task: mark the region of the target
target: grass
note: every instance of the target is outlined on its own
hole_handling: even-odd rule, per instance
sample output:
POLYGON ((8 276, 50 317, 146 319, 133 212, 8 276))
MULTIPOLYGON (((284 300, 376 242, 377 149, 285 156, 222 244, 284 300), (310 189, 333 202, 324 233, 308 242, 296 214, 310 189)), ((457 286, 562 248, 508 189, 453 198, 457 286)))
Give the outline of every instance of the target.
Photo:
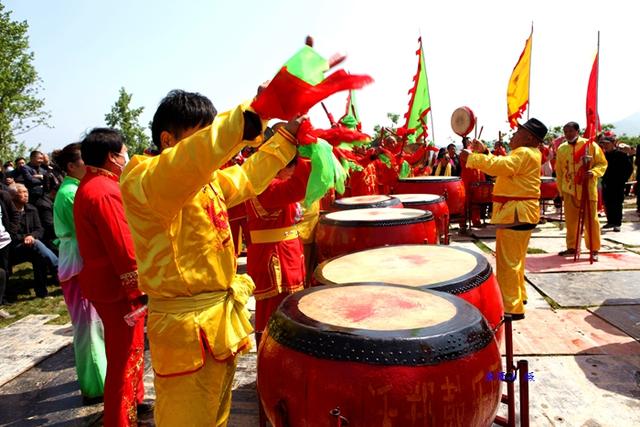
POLYGON ((529 247, 527 250, 527 254, 546 254, 547 252, 541 249, 537 248, 533 248, 529 247))
POLYGON ((68 312, 60 287, 57 285, 48 286, 49 296, 45 298, 36 298, 33 289, 33 272, 29 263, 25 263, 14 267, 14 272, 10 278, 6 288, 13 289, 18 289, 18 294, 17 301, 9 305, 1 307, 16 317, 8 319, 0 319, 0 328, 5 327, 31 314, 48 314, 59 315, 59 317, 51 320, 48 324, 65 324, 70 322, 70 318, 68 312))

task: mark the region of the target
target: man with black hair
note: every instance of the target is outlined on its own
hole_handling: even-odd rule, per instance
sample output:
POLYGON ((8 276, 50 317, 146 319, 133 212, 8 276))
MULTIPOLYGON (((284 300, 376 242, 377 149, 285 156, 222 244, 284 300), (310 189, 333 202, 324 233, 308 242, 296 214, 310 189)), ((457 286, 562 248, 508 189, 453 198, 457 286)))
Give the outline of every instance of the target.
POLYGON ((594 261, 598 261, 598 252, 600 248, 600 226, 597 214, 598 193, 597 186, 598 177, 602 177, 607 167, 607 161, 600 147, 596 143, 590 144, 588 140, 579 136, 579 125, 575 122, 568 122, 563 128, 566 142, 560 145, 557 151, 555 168, 558 191, 563 200, 566 225, 566 241, 567 249, 559 253, 560 256, 573 256, 576 252, 578 245, 577 239, 582 239, 582 235, 578 236, 578 219, 583 196, 583 183, 587 182, 588 205, 587 210, 590 215, 584 217, 584 234, 586 246, 591 252, 594 261))
POLYGON ((150 406, 142 404, 144 393, 143 375, 144 371, 144 316, 137 319, 131 326, 124 321, 126 315, 142 307, 141 293, 138 289, 138 275, 132 239, 124 213, 118 180, 128 160, 127 148, 119 131, 107 128, 95 128, 82 140, 81 153, 87 171, 82 179, 75 195, 73 213, 79 252, 84 263, 79 278, 82 295, 92 303, 102 320, 104 328, 107 371, 104 389, 104 426, 136 426, 138 413, 148 411, 150 406))
POLYGON ((46 172, 42 166, 44 160, 44 156, 42 152, 35 150, 30 153, 30 160, 23 168, 23 173, 24 183, 28 190, 31 202, 33 205, 41 197, 44 195, 44 185, 46 172))
POLYGON ((624 152, 617 149, 617 140, 614 134, 602 135, 599 139, 599 143, 604 151, 608 166, 602 178, 603 196, 607 219, 607 224, 603 226, 603 229, 611 229, 615 232, 621 232, 622 215, 625 192, 625 186, 633 170, 633 166, 630 157, 624 152))
POLYGON ((237 354, 249 351, 251 326, 245 305, 255 286, 249 276, 236 274, 236 258, 228 220, 227 209, 259 194, 267 187, 279 170, 286 166, 296 153, 296 134, 300 120, 290 122, 242 164, 220 169, 247 144, 260 144, 263 130, 261 118, 246 103, 218 116, 210 100, 199 94, 174 89, 161 102, 153 118, 152 137, 158 151, 152 156, 134 156, 121 178, 123 198, 137 254, 140 287, 149 297, 149 317, 147 330, 155 375, 156 404, 155 421, 159 426, 196 425, 226 425, 230 410, 231 390, 237 354))
POLYGON ((492 223, 496 225, 496 269, 497 279, 501 290, 505 314, 510 314, 514 320, 523 319, 527 297, 524 278, 526 253, 530 237, 540 218, 539 200, 540 194, 540 177, 541 155, 538 149, 539 144, 547 133, 547 126, 533 117, 517 129, 510 142, 511 152, 506 156, 493 156, 481 141, 473 140, 474 153, 464 149, 460 155, 462 163, 468 168, 475 168, 496 178, 493 194, 492 223))

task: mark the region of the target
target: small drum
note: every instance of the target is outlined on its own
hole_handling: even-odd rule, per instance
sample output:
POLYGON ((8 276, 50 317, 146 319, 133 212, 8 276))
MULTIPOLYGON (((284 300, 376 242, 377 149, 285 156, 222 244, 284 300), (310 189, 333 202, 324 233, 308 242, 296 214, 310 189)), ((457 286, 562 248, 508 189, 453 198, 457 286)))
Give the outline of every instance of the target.
POLYGON ((459 136, 464 137, 472 131, 476 124, 476 120, 475 116, 473 112, 469 107, 464 106, 458 108, 452 113, 451 120, 451 126, 453 131, 459 136))
POLYGON ((395 187, 395 192, 400 194, 407 193, 438 194, 444 197, 448 206, 450 215, 453 216, 464 216, 466 208, 465 203, 465 189, 461 178, 456 176, 421 176, 417 177, 400 178, 395 187))
POLYGON ((477 309, 463 300, 444 293, 377 284, 358 284, 343 286, 312 288, 288 296, 273 315, 263 336, 257 358, 257 388, 266 416, 273 426, 396 426, 411 427, 434 426, 490 426, 497 411, 501 395, 501 382, 487 380, 488 373, 500 371, 502 365, 498 344, 485 320, 477 309))
POLYGON ((321 285, 331 285, 351 283, 380 283, 409 286, 427 290, 435 290, 454 294, 477 307, 487 319, 490 325, 495 328, 501 321, 503 314, 503 304, 500 289, 491 267, 486 258, 480 254, 467 249, 447 246, 412 245, 399 245, 361 251, 338 257, 320 264, 315 270, 315 281, 321 285))
POLYGON ((388 207, 397 208, 402 208, 403 206, 402 202, 397 198, 391 196, 381 195, 365 195, 361 196, 347 197, 335 200, 333 206, 333 210, 344 210, 368 208, 384 208, 388 207))
POLYGON ((470 193, 468 197, 471 204, 481 205, 482 204, 492 204, 492 194, 494 183, 490 181, 471 182, 469 188, 470 193))
POLYGON ((391 196, 399 199, 405 208, 420 209, 427 211, 431 211, 434 215, 438 234, 439 243, 444 244, 449 244, 449 209, 443 196, 432 194, 399 194, 391 196))
POLYGON ((320 262, 333 257, 360 250, 388 245, 401 244, 419 244, 428 243, 435 244, 437 240, 436 226, 431 212, 415 209, 404 209, 373 208, 338 211, 321 216, 316 234, 316 241, 318 258, 320 262))
POLYGON ((541 179, 540 189, 541 191, 540 199, 545 200, 552 200, 558 197, 559 195, 556 181, 555 177, 542 176, 541 179))

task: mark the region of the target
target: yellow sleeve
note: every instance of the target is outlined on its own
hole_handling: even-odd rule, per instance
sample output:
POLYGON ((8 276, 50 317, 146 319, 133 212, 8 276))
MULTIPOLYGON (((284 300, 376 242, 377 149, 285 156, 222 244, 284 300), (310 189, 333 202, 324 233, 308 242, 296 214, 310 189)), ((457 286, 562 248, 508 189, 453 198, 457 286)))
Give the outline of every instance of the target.
POLYGON ((593 164, 590 170, 596 178, 602 177, 607 169, 608 163, 604 154, 602 150, 597 143, 593 143, 592 145, 594 149, 593 164))
POLYGON ((262 193, 281 169, 285 167, 293 158, 297 151, 296 147, 279 134, 277 133, 268 140, 260 149, 246 160, 242 166, 233 166, 216 172, 216 177, 222 190, 227 208, 237 205, 262 193))
POLYGON ((522 157, 513 152, 507 156, 495 156, 491 154, 486 154, 474 153, 470 154, 467 160, 467 167, 477 169, 492 176, 512 176, 516 174, 522 163, 522 157))
POLYGON ((121 179, 123 195, 131 203, 149 206, 149 213, 167 219, 173 218, 190 198, 212 179, 213 173, 217 170, 242 148, 249 141, 243 141, 244 123, 244 112, 250 108, 247 103, 218 115, 212 124, 181 141, 173 147, 163 150, 161 154, 143 161, 133 162, 130 168, 126 168, 121 179))

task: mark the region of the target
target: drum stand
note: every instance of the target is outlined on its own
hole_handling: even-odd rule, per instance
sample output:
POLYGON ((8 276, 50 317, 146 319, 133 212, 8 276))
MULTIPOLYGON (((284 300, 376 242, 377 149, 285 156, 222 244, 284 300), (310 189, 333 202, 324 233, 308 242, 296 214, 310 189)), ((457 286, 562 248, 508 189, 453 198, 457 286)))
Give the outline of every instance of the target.
POLYGON ((506 367, 506 374, 503 381, 507 382, 507 395, 502 394, 501 403, 507 403, 507 418, 496 415, 494 422, 495 424, 506 427, 516 427, 516 416, 515 409, 516 405, 515 398, 515 381, 518 377, 520 396, 519 402, 520 412, 520 427, 529 427, 529 392, 528 383, 529 379, 528 360, 519 360, 515 368, 513 361, 512 320, 511 315, 505 315, 503 322, 505 327, 506 367))

